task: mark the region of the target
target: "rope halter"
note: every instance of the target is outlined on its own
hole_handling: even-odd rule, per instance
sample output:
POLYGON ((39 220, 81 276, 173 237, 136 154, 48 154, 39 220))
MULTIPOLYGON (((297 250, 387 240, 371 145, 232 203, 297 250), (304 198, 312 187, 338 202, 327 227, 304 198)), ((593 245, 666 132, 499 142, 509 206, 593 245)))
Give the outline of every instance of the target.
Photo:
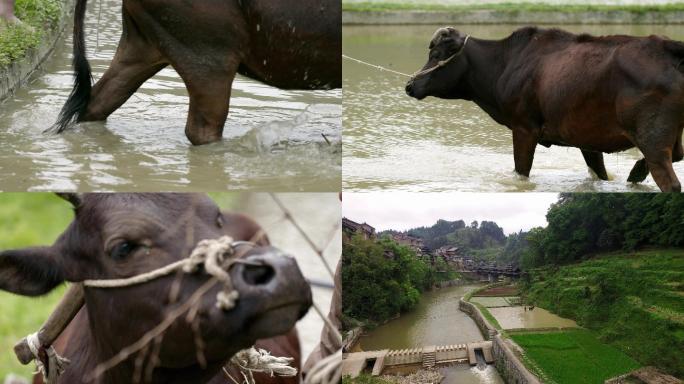
POLYGON ((142 284, 170 274, 180 269, 186 273, 194 273, 199 270, 199 266, 203 264, 206 273, 216 278, 220 282, 225 286, 217 295, 217 307, 227 311, 234 308, 239 295, 233 287, 228 271, 232 265, 237 263, 248 264, 253 263, 235 258, 235 249, 242 245, 256 247, 254 243, 246 241, 235 241, 229 236, 223 236, 217 239, 209 239, 201 240, 196 246, 189 257, 154 270, 127 278, 117 279, 87 280, 83 282, 84 287, 101 288, 112 288, 125 287, 142 284))
POLYGON ((434 71, 448 64, 451 60, 458 56, 459 56, 463 53, 470 36, 471 35, 466 35, 464 42, 461 48, 456 52, 446 59, 438 61, 436 65, 430 68, 416 72, 411 75, 410 82, 418 77, 425 75, 434 71))

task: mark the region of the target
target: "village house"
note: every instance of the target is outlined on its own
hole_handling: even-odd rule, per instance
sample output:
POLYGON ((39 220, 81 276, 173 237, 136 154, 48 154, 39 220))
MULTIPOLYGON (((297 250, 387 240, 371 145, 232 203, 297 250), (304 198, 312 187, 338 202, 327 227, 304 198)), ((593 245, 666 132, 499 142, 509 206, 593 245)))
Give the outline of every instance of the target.
POLYGON ((376 236, 375 228, 370 225, 366 223, 358 223, 344 217, 342 220, 343 242, 348 242, 354 235, 359 234, 366 240, 374 240, 376 236))
POLYGON ((422 254, 424 248, 423 239, 403 233, 396 233, 392 235, 392 239, 397 243, 401 245, 407 246, 411 248, 419 254, 422 254))

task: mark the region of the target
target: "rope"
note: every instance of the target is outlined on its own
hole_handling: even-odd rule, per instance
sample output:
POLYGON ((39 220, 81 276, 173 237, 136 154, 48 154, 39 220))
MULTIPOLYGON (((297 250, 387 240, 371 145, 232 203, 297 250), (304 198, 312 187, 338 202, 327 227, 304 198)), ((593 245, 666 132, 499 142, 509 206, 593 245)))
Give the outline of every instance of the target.
POLYGON ((223 236, 217 239, 206 239, 199 242, 194 249, 189 257, 154 270, 127 278, 94 280, 84 280, 83 285, 87 287, 100 288, 112 288, 132 286, 148 282, 170 274, 180 269, 187 273, 195 273, 203 263, 206 273, 212 275, 224 285, 224 289, 217 294, 217 307, 226 310, 233 309, 240 294, 233 287, 230 277, 227 271, 232 264, 239 263, 248 263, 244 261, 226 258, 235 255, 234 248, 240 245, 247 245, 254 246, 254 243, 243 241, 235 241, 229 236, 223 236))
POLYGON ((336 384, 341 381, 342 373, 342 349, 339 349, 334 353, 319 361, 313 366, 307 375, 304 384, 336 384))
POLYGON ((413 76, 404 73, 393 70, 377 65, 373 64, 357 59, 351 57, 344 54, 342 54, 342 57, 349 60, 362 64, 375 68, 379 70, 385 71, 399 75, 411 78, 413 76))
POLYGON ((38 332, 26 336, 27 343, 31 352, 35 357, 37 371, 42 374, 44 383, 47 384, 55 384, 60 375, 63 373, 70 362, 69 360, 58 355, 53 346, 44 349, 47 359, 46 364, 40 357, 40 350, 43 348, 38 337, 38 332))
POLYGON ((453 54, 445 60, 441 60, 434 66, 430 68, 420 71, 415 72, 411 75, 396 71, 377 65, 373 64, 342 54, 342 57, 349 60, 372 67, 380 70, 389 72, 414 79, 429 73, 448 64, 452 59, 460 55, 464 50, 469 39, 470 35, 466 35, 464 42, 461 48, 457 52, 453 54))
POLYGON ((278 357, 270 355, 268 351, 252 347, 238 352, 231 358, 231 363, 235 364, 241 371, 245 380, 249 384, 255 384, 252 373, 255 372, 267 373, 271 376, 277 375, 291 377, 297 375, 297 369, 288 365, 295 359, 288 357, 278 357))

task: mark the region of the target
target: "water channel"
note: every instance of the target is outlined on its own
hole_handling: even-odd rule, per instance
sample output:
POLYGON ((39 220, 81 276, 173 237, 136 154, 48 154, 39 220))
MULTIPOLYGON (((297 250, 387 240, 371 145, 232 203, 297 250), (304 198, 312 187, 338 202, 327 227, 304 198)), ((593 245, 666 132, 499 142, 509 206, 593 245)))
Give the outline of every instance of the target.
MULTIPOLYGON (((350 190, 375 190, 388 188, 415 192, 452 190, 469 191, 658 191, 650 175, 644 183, 633 185, 626 181, 634 162, 642 157, 638 150, 632 149, 621 153, 604 155, 606 167, 613 181, 602 181, 590 176, 579 149, 573 148, 538 146, 530 178, 525 180, 514 173, 511 133, 507 128, 496 123, 474 103, 461 100, 442 100, 430 97, 420 102, 405 95, 404 88, 407 78, 344 60, 343 65, 344 98, 343 103, 344 149, 343 186, 350 190)), ((422 67, 427 59, 429 38, 440 25, 414 26, 345 26, 343 32, 343 54, 406 73, 412 73, 422 67)), ((684 30, 680 26, 640 25, 588 26, 561 26, 565 30, 595 34, 665 35, 676 40, 684 40, 684 30)), ((505 37, 520 26, 511 25, 457 26, 459 30, 479 38, 498 39, 505 37)), ((684 180, 684 162, 675 164, 675 172, 684 180)))
MULTIPOLYGON (((85 123, 61 135, 42 134, 55 120, 72 87, 71 48, 71 27, 67 26, 66 35, 42 70, 33 75, 30 83, 0 105, 0 190, 15 191, 38 190, 125 191, 198 191, 236 189, 279 191, 331 191, 340 189, 341 153, 341 90, 323 91, 285 91, 239 76, 233 84, 229 115, 221 142, 199 147, 191 146, 184 133, 188 104, 187 90, 173 68, 166 68, 144 84, 138 92, 104 122, 85 123)), ((90 4, 86 17, 85 36, 94 78, 98 79, 108 66, 116 49, 121 32, 121 1, 102 0, 90 4)))
MULTIPOLYGON (((467 315, 458 309, 458 300, 475 286, 460 286, 441 289, 424 293, 418 305, 411 311, 371 331, 360 339, 360 348, 364 350, 397 349, 413 348, 430 345, 437 345, 460 344, 484 340, 474 321, 467 315)), ((483 370, 463 364, 458 364, 440 369, 445 378, 441 384, 475 384, 480 383, 495 384, 503 382, 493 365, 489 365, 483 370)))

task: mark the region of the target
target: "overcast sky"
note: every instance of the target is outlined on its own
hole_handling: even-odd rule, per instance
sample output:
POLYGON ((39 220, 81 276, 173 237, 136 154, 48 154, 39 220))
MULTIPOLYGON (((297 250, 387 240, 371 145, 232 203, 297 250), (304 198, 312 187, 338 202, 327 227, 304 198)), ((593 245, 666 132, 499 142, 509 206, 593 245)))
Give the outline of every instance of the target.
POLYGON ((495 221, 508 234, 538 226, 547 226, 545 215, 549 206, 557 201, 558 195, 553 193, 428 193, 375 192, 371 193, 343 193, 343 216, 358 222, 366 222, 380 231, 389 229, 402 230, 423 226, 432 226, 439 218, 451 221, 462 219, 467 225, 474 220, 481 221, 495 221))

